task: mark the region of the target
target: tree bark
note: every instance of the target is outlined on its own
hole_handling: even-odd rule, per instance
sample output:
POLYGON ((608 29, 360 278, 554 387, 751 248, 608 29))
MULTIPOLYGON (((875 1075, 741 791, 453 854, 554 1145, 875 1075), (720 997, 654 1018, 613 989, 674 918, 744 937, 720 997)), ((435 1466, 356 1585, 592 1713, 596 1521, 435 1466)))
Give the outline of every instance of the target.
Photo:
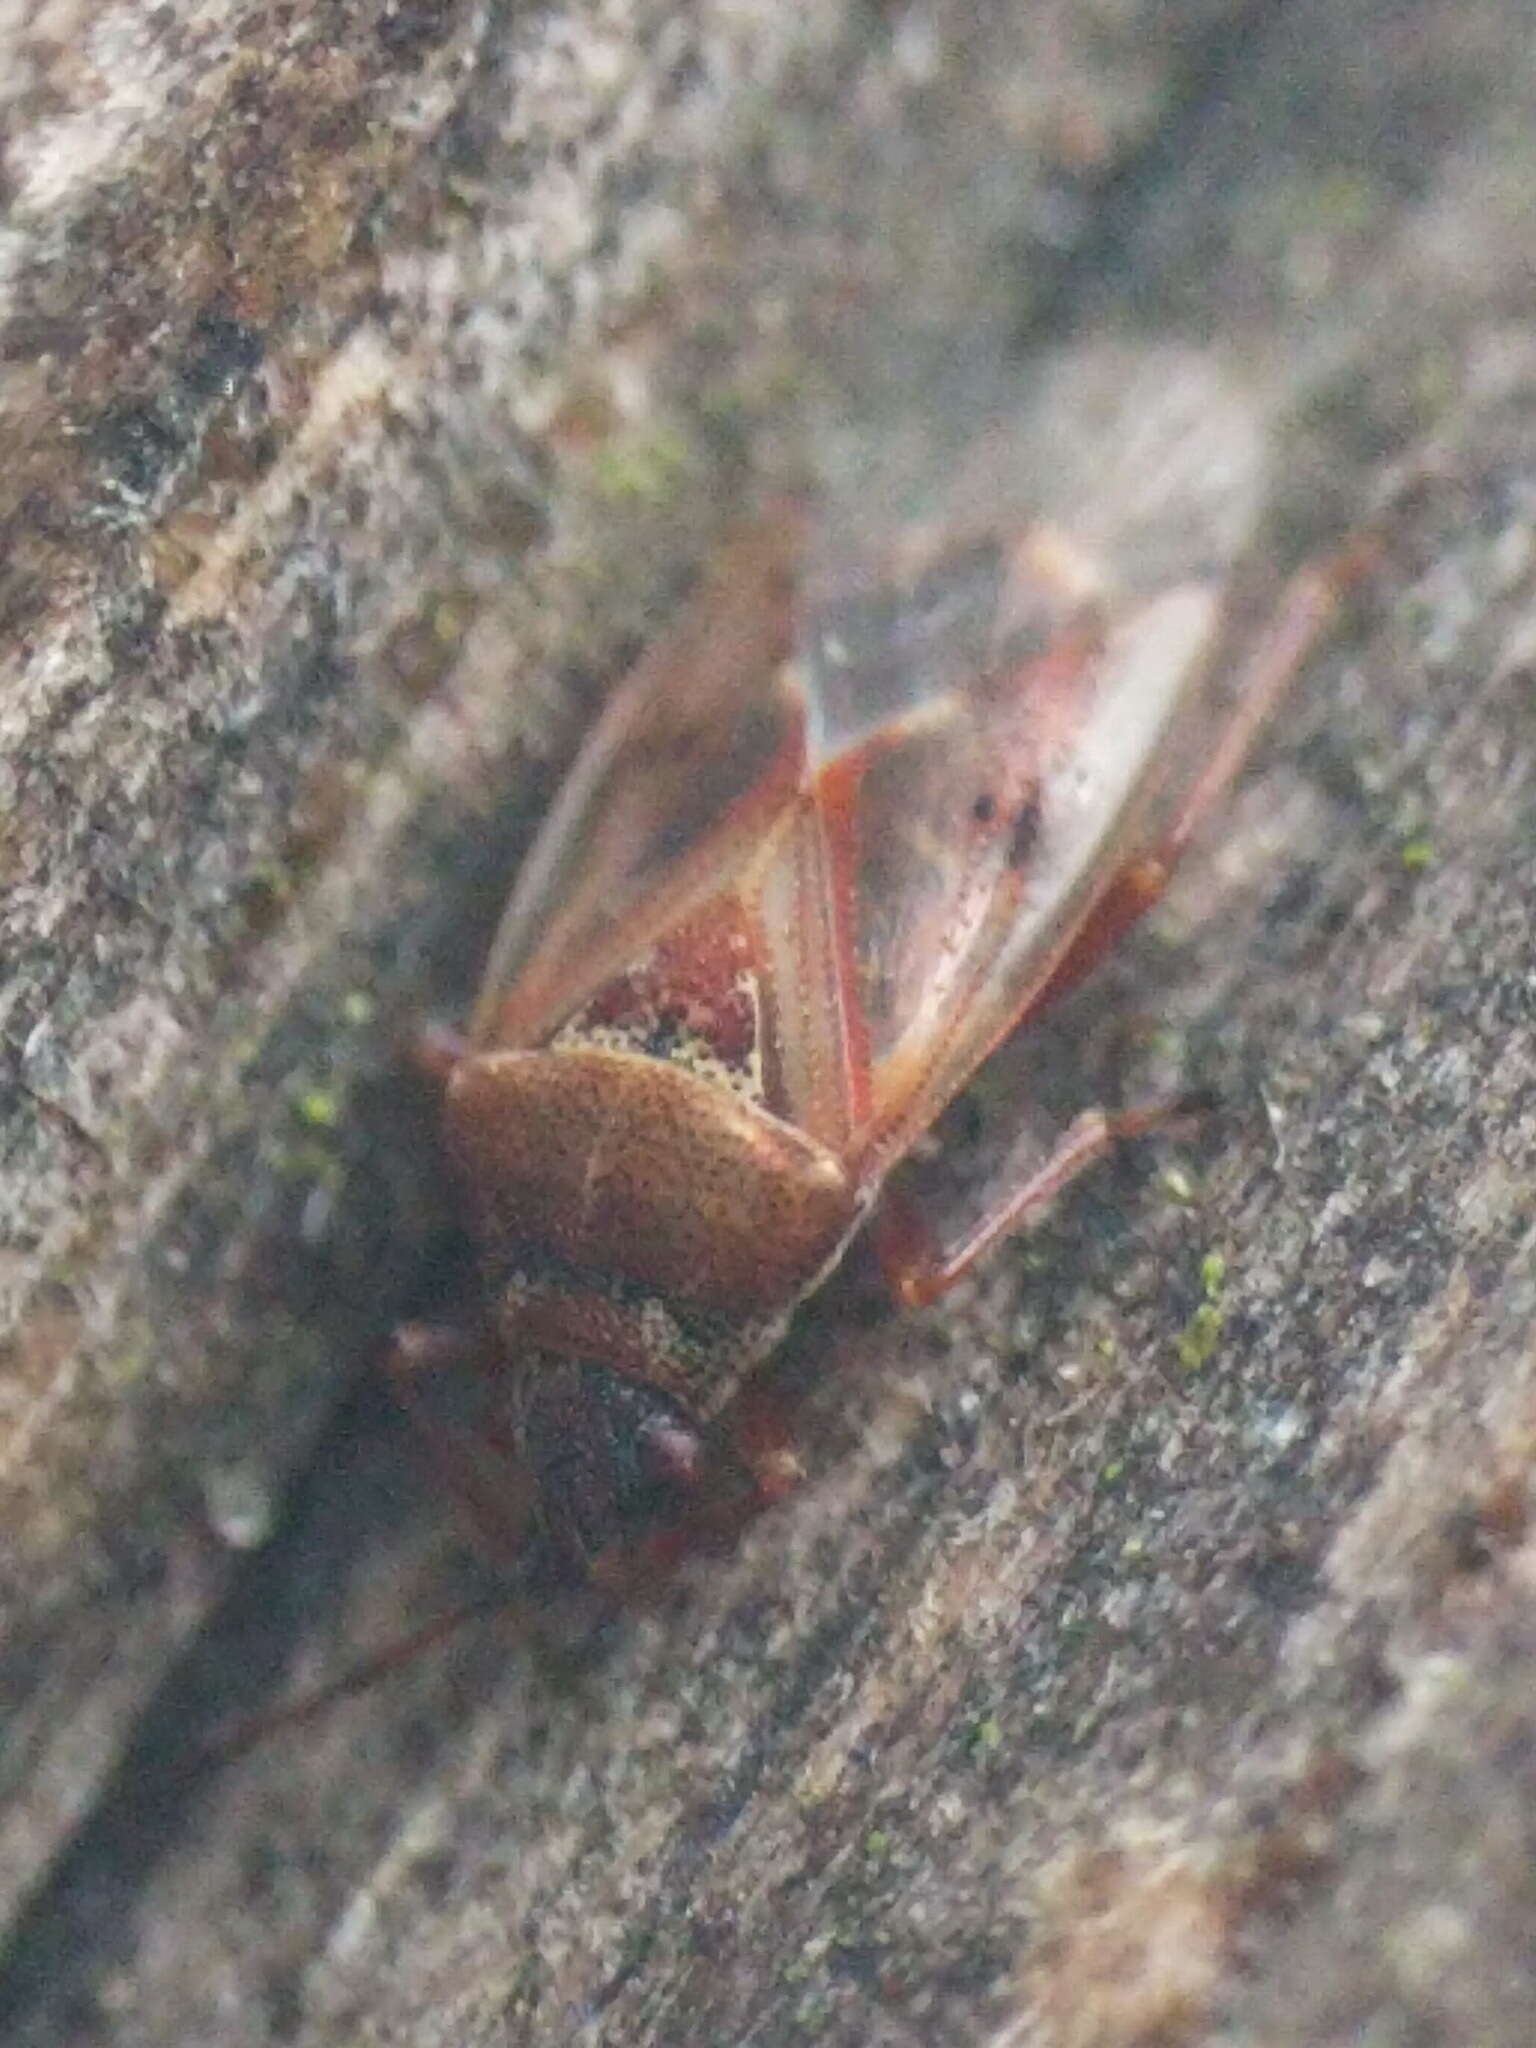
MULTIPOLYGON (((1536 81, 1516 0, 888 7, 628 0, 554 7, 82 5, 0 27, 6 119, 0 889, 5 1349, 0 1385, 0 1895, 7 2039, 38 2042, 720 2043, 1528 2042, 1536 1989, 1531 1467, 1536 1431, 1532 941, 1536 81), (184 1759, 218 1719, 328 1675, 479 1583, 370 1371, 392 1322, 449 1287, 453 1224, 425 1102, 395 1052, 413 1015, 461 1013, 510 871, 598 694, 663 621, 730 510, 783 480, 881 454, 881 479, 919 474, 994 407, 1125 363, 1112 437, 1159 421, 1205 363, 1267 454, 1239 645, 1288 565, 1374 525, 1380 555, 1167 915, 1009 1076, 1049 1087, 1068 1051, 1156 1011, 1223 1104, 1198 1136, 1111 1167, 950 1303, 903 1321, 842 1280, 802 1320, 788 1370, 811 1379, 803 1494, 575 1659, 491 1626, 223 1769, 188 1779, 184 1759)), ((1092 467, 1105 424, 1066 413, 1061 462, 1092 467)), ((1211 473, 1243 452, 1212 397, 1211 473)))

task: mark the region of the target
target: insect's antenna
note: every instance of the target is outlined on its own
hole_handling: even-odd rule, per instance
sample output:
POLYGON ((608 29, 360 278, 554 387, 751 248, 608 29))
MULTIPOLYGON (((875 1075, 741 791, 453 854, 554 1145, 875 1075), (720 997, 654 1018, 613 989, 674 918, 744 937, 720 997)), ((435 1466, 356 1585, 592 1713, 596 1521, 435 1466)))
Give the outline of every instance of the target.
POLYGON ((364 1691, 384 1677, 440 1644, 473 1622, 526 1606, 522 1595, 504 1590, 488 1593, 447 1612, 363 1658, 335 1678, 285 1704, 233 1721, 196 1745, 190 1762, 197 1769, 226 1764, 247 1754, 273 1734, 310 1723, 347 1698, 364 1691))

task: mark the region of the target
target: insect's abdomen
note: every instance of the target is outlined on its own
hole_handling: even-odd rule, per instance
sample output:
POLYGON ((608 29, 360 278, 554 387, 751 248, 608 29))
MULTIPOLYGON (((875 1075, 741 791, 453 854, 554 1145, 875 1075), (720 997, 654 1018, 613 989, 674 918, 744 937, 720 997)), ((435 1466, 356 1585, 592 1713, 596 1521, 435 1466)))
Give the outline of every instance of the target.
POLYGON ((622 1051, 567 1046, 537 1051, 498 1051, 467 1058, 454 1069, 447 1097, 447 1140, 476 1199, 486 1245, 548 1252, 563 1265, 627 1281, 668 1301, 743 1319, 775 1314, 790 1306, 845 1240, 857 1216, 850 1176, 833 1153, 745 1099, 668 1061, 622 1051))

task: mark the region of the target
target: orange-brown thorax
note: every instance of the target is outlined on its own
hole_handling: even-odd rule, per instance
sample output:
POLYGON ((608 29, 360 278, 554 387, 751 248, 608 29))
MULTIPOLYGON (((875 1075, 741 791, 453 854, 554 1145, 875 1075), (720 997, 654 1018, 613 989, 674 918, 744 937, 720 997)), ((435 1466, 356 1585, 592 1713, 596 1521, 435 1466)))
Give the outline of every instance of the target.
POLYGON ((856 1221, 855 1189, 835 1154, 732 1090, 664 1059, 618 1050, 568 1044, 535 1051, 495 1051, 466 1058, 454 1070, 447 1093, 447 1140, 477 1201, 487 1246, 551 1253, 564 1265, 634 1283, 668 1301, 749 1319, 787 1309, 834 1256, 856 1221))

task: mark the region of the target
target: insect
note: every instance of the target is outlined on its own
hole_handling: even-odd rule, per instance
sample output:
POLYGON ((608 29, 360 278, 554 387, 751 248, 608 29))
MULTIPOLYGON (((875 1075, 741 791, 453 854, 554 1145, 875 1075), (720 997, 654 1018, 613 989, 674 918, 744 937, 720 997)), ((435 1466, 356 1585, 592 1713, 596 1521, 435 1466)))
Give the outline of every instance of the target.
MULTIPOLYGON (((1159 895, 1191 836, 1225 789, 1348 577, 1336 563, 1293 579, 1218 717, 1206 682, 1221 613, 1219 579, 1188 576, 1127 598, 1068 530, 1039 518, 1005 529, 938 523, 829 571, 806 552, 804 517, 784 506, 727 545, 680 624, 620 685, 549 813, 510 898, 465 1038, 438 1047, 446 1144, 465 1186, 484 1271, 486 1326, 475 1347, 491 1417, 473 1453, 430 1422, 440 1460, 489 1549, 535 1558, 544 1583, 642 1581, 678 1525, 716 1496, 743 1514, 778 1498, 795 1477, 793 1445, 755 1394, 755 1372, 866 1223, 897 1299, 930 1302, 1117 1141, 1157 1127, 1164 1107, 1083 1114, 1045 1147, 1024 1127, 999 1176, 948 1212, 923 1211, 897 1170, 999 1042, 1076 983, 1159 895)), ((425 1333, 405 1333, 394 1370, 408 1400, 450 1347, 425 1333)))

